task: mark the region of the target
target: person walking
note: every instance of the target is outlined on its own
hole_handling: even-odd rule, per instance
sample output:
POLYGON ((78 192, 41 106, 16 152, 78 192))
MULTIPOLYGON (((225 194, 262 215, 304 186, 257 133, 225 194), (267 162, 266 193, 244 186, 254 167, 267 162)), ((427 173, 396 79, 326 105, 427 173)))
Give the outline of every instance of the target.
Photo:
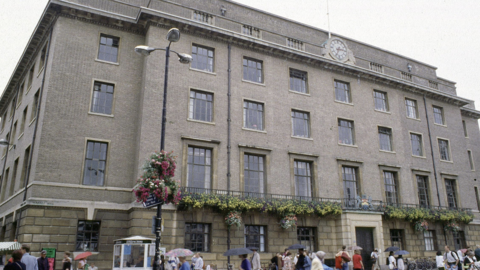
POLYGON ((379 260, 378 250, 376 247, 371 254, 371 257, 370 257, 372 264, 372 269, 370 270, 375 270, 375 269, 377 266, 378 258, 379 260))
POLYGON ((70 256, 70 254, 69 252, 65 252, 64 255, 64 259, 62 261, 62 270, 72 270, 72 259, 68 256, 70 256))
POLYGON ((192 259, 191 270, 194 270, 195 265, 197 260, 198 259, 197 254, 195 254, 193 255, 191 261, 192 259))
POLYGON ((197 270, 202 270, 204 265, 204 262, 202 257, 200 253, 197 253, 197 258, 194 269, 197 270))
POLYGON ((316 254, 317 258, 322 262, 323 269, 326 270, 334 270, 334 269, 328 266, 324 263, 324 260, 326 253, 322 251, 318 251, 316 254))
POLYGON ((178 269, 181 270, 190 270, 190 266, 187 260, 186 261, 186 257, 178 257, 181 264, 180 268, 178 269))
POLYGON ((315 257, 312 261, 312 263, 311 270, 324 270, 322 262, 318 257, 319 256, 315 256, 315 257))
POLYGON ((361 255, 359 250, 355 250, 354 253, 352 260, 353 260, 353 269, 356 270, 364 270, 364 267, 361 255))
POLYGON ((21 262, 25 264, 26 268, 26 270, 38 270, 38 264, 37 259, 33 256, 29 254, 30 250, 30 246, 26 244, 23 244, 21 248, 23 255, 21 259, 21 262))
POLYGON ((295 267, 298 270, 310 270, 311 268, 311 261, 309 257, 305 255, 304 251, 303 249, 299 249, 299 257, 295 267))
POLYGON ((394 252, 392 251, 390 251, 388 260, 389 262, 389 269, 391 270, 397 268, 396 261, 394 256, 394 252))
POLYGON ((444 256, 445 266, 447 270, 457 270, 459 261, 458 254, 455 252, 450 251, 450 250, 449 246, 445 246, 445 251, 444 256))
POLYGON ((251 260, 251 265, 253 270, 261 270, 261 265, 260 256, 257 251, 256 249, 251 249, 253 250, 253 254, 251 260))
POLYGON ((292 260, 291 255, 291 254, 289 251, 282 257, 284 264, 283 270, 293 270, 292 260))
POLYGON ((474 253, 471 251, 469 251, 464 259, 464 269, 469 269, 473 268, 475 262, 474 253))
POLYGON ((12 260, 12 262, 9 262, 4 268, 4 270, 26 270, 26 266, 21 260, 24 254, 22 250, 14 250, 11 256, 12 260))
POLYGON ((349 270, 348 263, 351 259, 350 255, 349 254, 346 250, 346 246, 342 246, 342 250, 338 252, 335 256, 335 264, 337 269, 342 270, 349 270))
POLYGON ((46 252, 47 251, 43 250, 41 252, 41 257, 37 258, 38 270, 49 270, 49 263, 47 258, 46 257, 46 252))
POLYGON ((245 254, 243 255, 239 255, 239 257, 242 261, 239 267, 239 270, 252 270, 251 268, 251 264, 249 260, 247 259, 247 255, 245 254))
POLYGON ((436 265, 438 269, 439 270, 445 270, 445 268, 444 259, 441 251, 438 251, 436 254, 436 265))
POLYGON ((404 265, 404 261, 402 255, 399 255, 397 259, 397 266, 398 270, 403 270, 405 269, 404 265))

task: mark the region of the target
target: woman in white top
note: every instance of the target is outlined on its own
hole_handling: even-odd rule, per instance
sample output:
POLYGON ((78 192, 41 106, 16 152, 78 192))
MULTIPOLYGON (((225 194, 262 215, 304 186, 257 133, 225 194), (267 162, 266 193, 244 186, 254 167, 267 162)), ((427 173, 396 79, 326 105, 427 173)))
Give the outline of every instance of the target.
POLYGON ((392 251, 390 251, 389 256, 389 269, 395 269, 397 267, 394 255, 394 252, 392 251))
POLYGON ((404 262, 402 256, 403 255, 399 255, 397 261, 398 270, 404 270, 404 262))
POLYGON ((439 250, 436 254, 436 263, 438 270, 442 270, 446 269, 444 267, 444 258, 441 252, 439 250))

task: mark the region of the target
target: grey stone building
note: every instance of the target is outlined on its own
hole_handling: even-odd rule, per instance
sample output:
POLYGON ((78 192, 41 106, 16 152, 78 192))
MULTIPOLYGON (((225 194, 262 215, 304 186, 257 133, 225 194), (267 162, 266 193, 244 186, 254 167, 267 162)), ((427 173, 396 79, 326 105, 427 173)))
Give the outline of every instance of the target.
MULTIPOLYGON (((410 222, 385 216, 385 205, 403 208, 470 212, 478 217, 479 201, 476 164, 480 164, 480 134, 477 120, 480 116, 471 100, 457 96, 454 82, 436 76, 436 67, 334 33, 330 39, 328 32, 229 1, 143 0, 50 0, 0 100, 1 129, 0 136, 11 144, 1 152, 0 241, 17 241, 31 244, 34 255, 42 248, 57 248, 57 269, 64 251, 92 250, 100 253, 90 259, 102 269, 113 269, 114 240, 137 235, 151 237, 151 218, 155 212, 136 204, 132 191, 144 160, 159 146, 165 55, 161 51, 144 58, 133 52, 136 45, 166 47, 165 35, 171 27, 179 28, 183 36, 171 49, 194 55, 191 66, 179 64, 172 55, 170 63, 166 137, 166 150, 177 154, 177 178, 189 192, 216 194, 228 189, 241 196, 284 197, 294 201, 337 201, 343 209, 341 216, 298 215, 298 229, 283 230, 278 224, 281 218, 253 211, 242 213, 243 225, 239 230, 231 230, 231 247, 242 247, 248 243, 259 245, 264 259, 294 243, 301 242, 313 250, 323 249, 331 259, 342 245, 363 245, 366 251, 396 245, 411 252, 414 257, 431 256, 446 243, 461 249, 480 242, 480 223, 475 219, 469 225, 461 224, 458 232, 445 231, 443 222, 431 220, 428 232, 416 232, 410 222), (368 208, 361 210, 356 197, 372 200, 368 208)), ((164 207, 164 229, 161 245, 166 248, 185 247, 202 252, 206 262, 225 269, 227 259, 221 255, 227 248, 227 227, 224 222, 225 214, 210 208, 180 211, 170 204, 164 207)), ((134 263, 139 254, 123 251, 123 263, 134 263)))

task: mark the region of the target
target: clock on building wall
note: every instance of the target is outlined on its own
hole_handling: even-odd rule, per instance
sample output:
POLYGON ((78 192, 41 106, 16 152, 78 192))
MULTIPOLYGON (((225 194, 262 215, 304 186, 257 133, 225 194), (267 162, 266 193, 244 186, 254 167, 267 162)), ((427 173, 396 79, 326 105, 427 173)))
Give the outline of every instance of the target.
POLYGON ((332 59, 338 61, 350 64, 355 64, 355 59, 352 51, 348 49, 346 42, 339 38, 334 37, 329 39, 322 44, 322 56, 324 56, 332 59))

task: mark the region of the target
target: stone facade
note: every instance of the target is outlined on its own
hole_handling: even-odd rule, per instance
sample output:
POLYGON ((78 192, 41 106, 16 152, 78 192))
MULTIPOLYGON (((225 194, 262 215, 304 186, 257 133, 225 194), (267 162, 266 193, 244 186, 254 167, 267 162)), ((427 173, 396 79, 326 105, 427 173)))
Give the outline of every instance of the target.
MULTIPOLYGON (((478 189, 479 170, 470 168, 467 150, 472 152, 473 164, 480 164, 480 133, 477 120, 480 116, 472 101, 456 96, 455 83, 436 76, 436 67, 334 34, 347 44, 355 62, 341 62, 326 53, 321 44, 329 39, 327 32, 228 1, 220 0, 194 2, 182 0, 170 2, 156 0, 92 1, 63 1, 51 0, 0 101, 1 130, 0 138, 6 138, 18 126, 11 146, 5 149, 0 165, 2 174, 0 213, 3 227, 0 239, 31 243, 34 256, 43 247, 57 247, 57 259, 61 260, 62 252, 76 250, 78 220, 101 220, 98 254, 91 259, 102 269, 111 269, 114 240, 134 235, 151 236, 151 218, 155 213, 134 202, 131 191, 145 158, 158 147, 160 136, 162 94, 165 55, 160 50, 144 59, 133 52, 136 45, 166 46, 165 36, 171 27, 180 28, 182 35, 180 41, 171 45, 175 51, 190 53, 194 43, 214 50, 214 71, 207 72, 179 64, 173 53, 170 60, 166 136, 166 149, 178 155, 176 177, 187 187, 188 147, 193 146, 212 149, 211 189, 245 191, 244 154, 265 156, 265 193, 295 197, 294 160, 308 161, 312 167, 312 197, 339 199, 346 197, 343 187, 342 166, 356 167, 360 194, 371 196, 377 203, 386 201, 383 171, 395 172, 397 179, 398 203, 419 205, 416 175, 427 176, 430 206, 448 206, 445 179, 454 180, 457 193, 455 208, 469 208, 478 216, 478 189), (109 143, 104 185, 100 186, 83 185, 86 145, 89 140, 109 143), (192 89, 214 94, 213 121, 205 122, 189 119, 189 96, 192 89), (113 114, 105 115, 90 112, 94 81, 114 84, 113 114), (243 128, 243 104, 245 100, 264 103, 265 130, 259 131, 243 128), (118 62, 108 62, 97 59, 101 34, 119 38, 118 62), (291 110, 308 111, 310 135, 307 139, 292 136, 291 110), (255 84, 243 78, 243 57, 260 60, 263 64, 263 82, 255 84), (350 146, 339 143, 338 119, 354 120, 355 144, 350 146), (289 89, 289 69, 306 71, 308 93, 302 94, 289 89), (378 126, 392 129, 393 151, 379 151, 378 126), (335 101, 335 80, 349 83, 352 103, 335 101), (389 110, 385 113, 374 109, 373 90, 387 93, 389 110), (410 132, 422 134, 423 156, 412 156, 410 132), (451 161, 440 161, 438 138, 449 140, 451 161), (406 118, 405 98, 416 100, 418 119, 406 118), (444 125, 434 124, 433 106, 443 107, 444 125), (210 19, 206 22, 195 21, 193 13, 202 11, 210 19), (242 34, 245 26, 259 29, 256 37, 242 34), (231 159, 228 159, 228 123, 231 123, 231 159), (302 48, 288 48, 287 39, 294 39, 302 48), (229 90, 231 119, 227 119, 229 90), (227 10, 223 16, 220 6, 227 10), (40 108, 38 115, 32 108, 40 108)), ((415 257, 432 256, 434 251, 426 251, 424 235, 414 231, 410 222, 387 220, 380 212, 365 212, 351 209, 336 217, 299 216, 299 226, 315 228, 315 248, 324 250, 330 259, 342 245, 354 245, 357 240, 356 228, 372 228, 374 246, 383 249, 391 245, 391 230, 403 230, 404 247, 415 257)), ((194 211, 177 211, 169 205, 163 212, 165 222, 161 245, 167 248, 183 247, 185 242, 185 223, 211 224, 209 251, 204 253, 205 261, 225 268, 226 258, 221 255, 227 248, 224 214, 205 209, 194 211)), ((263 261, 297 241, 297 231, 285 231, 278 225, 279 217, 254 213, 243 213, 244 225, 264 225, 268 230, 263 261)), ((473 245, 480 241, 480 222, 476 219, 469 226, 462 225, 465 245, 473 245)), ((452 233, 444 235, 442 223, 430 225, 436 232, 436 249, 445 243, 454 244, 452 233)), ((244 230, 231 230, 232 247, 244 246, 244 230)))

